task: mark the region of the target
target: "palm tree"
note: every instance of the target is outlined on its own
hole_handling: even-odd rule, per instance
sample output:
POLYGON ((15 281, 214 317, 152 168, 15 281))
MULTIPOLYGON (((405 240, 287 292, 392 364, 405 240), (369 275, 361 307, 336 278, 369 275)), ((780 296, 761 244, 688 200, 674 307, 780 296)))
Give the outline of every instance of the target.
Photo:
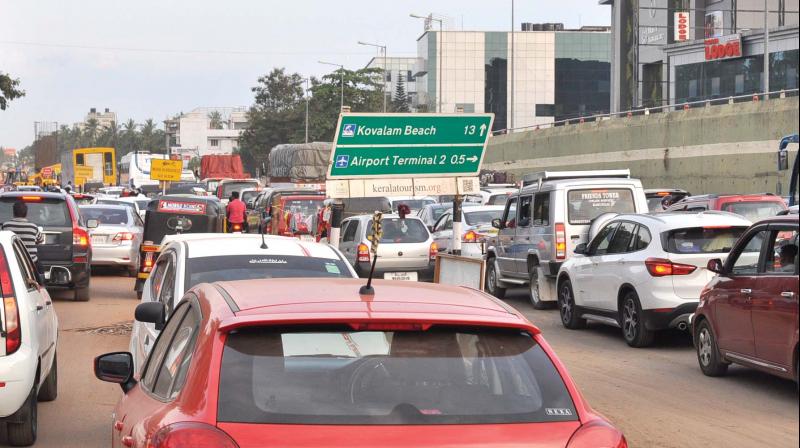
POLYGON ((153 119, 147 119, 142 126, 141 133, 141 139, 142 149, 147 151, 151 151, 153 149, 151 147, 153 143, 153 135, 156 128, 156 125, 153 119))
POLYGON ((118 141, 119 127, 114 120, 108 126, 104 126, 101 133, 98 138, 98 145, 106 147, 116 147, 117 141, 118 141))
POLYGON ((209 122, 209 129, 223 129, 222 121, 222 117, 220 111, 213 111, 208 114, 209 122))
POLYGON ((94 146, 97 140, 99 128, 99 123, 97 119, 91 118, 85 122, 83 133, 83 146, 90 147, 94 146))
POLYGON ((118 157, 120 158, 126 154, 133 151, 139 147, 139 137, 137 133, 137 128, 138 126, 133 119, 128 119, 122 126, 121 144, 119 148, 117 148, 118 157))

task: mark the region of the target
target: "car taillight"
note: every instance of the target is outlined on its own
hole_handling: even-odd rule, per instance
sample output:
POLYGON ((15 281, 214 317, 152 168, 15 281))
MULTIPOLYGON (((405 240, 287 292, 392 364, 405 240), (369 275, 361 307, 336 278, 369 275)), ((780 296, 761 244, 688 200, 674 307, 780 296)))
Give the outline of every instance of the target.
POLYGON ((5 330, 6 334, 5 347, 5 354, 10 355, 17 351, 21 345, 21 334, 19 310, 17 301, 14 295, 13 285, 10 271, 4 251, 0 248, 0 295, 2 298, 5 320, 5 330))
POLYGON ((77 227, 73 227, 73 245, 85 248, 89 246, 89 237, 88 233, 85 229, 75 226, 77 227))
POLYGON ((193 422, 183 422, 169 425, 160 429, 153 436, 146 444, 146 448, 180 448, 184 447, 201 448, 239 448, 235 442, 229 435, 217 428, 206 424, 193 422))
POLYGON ((572 436, 566 448, 595 448, 599 447, 610 448, 627 448, 628 445, 624 436, 621 432, 603 420, 599 419, 594 419, 580 427, 572 436))
POLYGON ((242 227, 243 228, 241 223, 232 223, 232 226, 231 231, 235 232, 239 232, 242 231, 242 227))
POLYGON ((430 246, 429 252, 429 256, 430 260, 435 260, 438 254, 438 246, 436 242, 432 242, 430 246))
POLYGON ((555 223, 555 237, 556 243, 555 245, 556 259, 566 259, 566 242, 565 225, 562 223, 555 223))
POLYGON ((133 234, 129 232, 121 232, 117 234, 116 234, 113 239, 112 241, 114 242, 129 241, 133 240, 133 234))
POLYGON ((370 248, 366 244, 360 243, 357 248, 357 262, 370 262, 370 248))
POLYGON ((658 277, 674 275, 688 275, 695 271, 697 267, 692 265, 684 264, 674 263, 667 259, 655 258, 649 258, 645 260, 645 264, 649 273, 654 277, 658 277))
POLYGON ((462 240, 465 242, 473 242, 477 241, 478 237, 478 234, 472 230, 468 230, 463 236, 462 240))

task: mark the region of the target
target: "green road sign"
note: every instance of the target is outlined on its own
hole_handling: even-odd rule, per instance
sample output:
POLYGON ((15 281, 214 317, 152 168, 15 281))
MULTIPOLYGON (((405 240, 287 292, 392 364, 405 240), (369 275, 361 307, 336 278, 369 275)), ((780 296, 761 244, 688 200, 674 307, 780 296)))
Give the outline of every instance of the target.
POLYGON ((493 114, 462 114, 452 115, 430 114, 341 114, 339 121, 329 171, 329 179, 408 176, 420 177, 433 176, 467 176, 479 173, 487 140, 491 129, 493 114))

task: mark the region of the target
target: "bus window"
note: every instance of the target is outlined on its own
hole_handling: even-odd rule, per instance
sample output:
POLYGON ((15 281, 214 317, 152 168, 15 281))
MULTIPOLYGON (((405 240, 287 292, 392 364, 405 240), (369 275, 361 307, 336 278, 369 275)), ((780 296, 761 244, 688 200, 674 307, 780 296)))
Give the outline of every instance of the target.
POLYGON ((104 155, 104 175, 107 176, 114 176, 113 167, 112 154, 109 152, 105 152, 104 155))
POLYGON ((82 166, 85 165, 84 156, 83 154, 76 154, 75 157, 75 164, 78 165, 82 166))

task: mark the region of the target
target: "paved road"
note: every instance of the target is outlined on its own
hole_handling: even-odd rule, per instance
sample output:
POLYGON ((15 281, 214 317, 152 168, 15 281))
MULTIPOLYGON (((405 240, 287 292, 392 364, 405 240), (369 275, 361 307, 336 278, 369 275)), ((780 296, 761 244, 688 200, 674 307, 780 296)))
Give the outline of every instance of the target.
MULTIPOLYGON (((729 376, 719 379, 705 377, 699 372, 689 338, 680 333, 671 333, 658 338, 654 347, 646 349, 630 349, 623 341, 618 330, 596 325, 581 331, 570 331, 562 328, 556 311, 534 311, 521 292, 512 292, 508 299, 509 303, 525 312, 542 330, 568 368, 591 404, 623 429, 632 447, 749 447, 753 446, 798 447, 798 398, 794 383, 742 368, 731 368, 729 376)), ((92 375, 91 360, 99 353, 127 349, 128 337, 126 330, 113 325, 130 321, 136 303, 132 288, 132 280, 108 272, 92 279, 92 300, 87 303, 75 303, 56 295, 56 307, 61 323, 59 346, 60 391, 58 400, 40 406, 40 440, 36 447, 83 448, 108 446, 112 410, 121 393, 118 386, 100 382, 92 375)), ((0 428, 0 447, 5 440, 4 429, 0 428)))

